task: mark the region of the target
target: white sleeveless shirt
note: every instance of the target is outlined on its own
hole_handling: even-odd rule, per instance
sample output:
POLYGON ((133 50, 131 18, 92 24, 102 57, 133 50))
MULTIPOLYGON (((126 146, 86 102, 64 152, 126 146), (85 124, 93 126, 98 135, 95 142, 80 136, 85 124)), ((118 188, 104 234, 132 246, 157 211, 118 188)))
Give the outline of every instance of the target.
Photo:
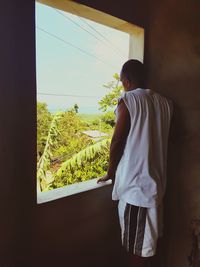
POLYGON ((168 137, 172 112, 172 103, 164 97, 149 89, 144 89, 139 88, 123 93, 119 100, 123 99, 127 107, 130 114, 130 120, 131 124, 123 155, 119 163, 117 168, 115 181, 112 194, 112 199, 117 200, 121 199, 130 204, 145 207, 155 207, 159 205, 164 195, 166 188, 166 175, 167 149, 168 137))

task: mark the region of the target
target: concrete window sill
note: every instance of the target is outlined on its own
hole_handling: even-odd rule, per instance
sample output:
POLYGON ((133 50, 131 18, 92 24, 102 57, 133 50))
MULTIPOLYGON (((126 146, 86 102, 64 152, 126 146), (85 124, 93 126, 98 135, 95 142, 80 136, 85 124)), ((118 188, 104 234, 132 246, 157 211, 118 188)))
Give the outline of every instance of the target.
POLYGON ((37 203, 40 204, 44 203, 58 199, 68 196, 83 192, 98 188, 108 185, 112 184, 111 180, 97 184, 97 180, 100 178, 96 178, 91 180, 74 184, 51 190, 46 192, 38 192, 37 195, 37 203))

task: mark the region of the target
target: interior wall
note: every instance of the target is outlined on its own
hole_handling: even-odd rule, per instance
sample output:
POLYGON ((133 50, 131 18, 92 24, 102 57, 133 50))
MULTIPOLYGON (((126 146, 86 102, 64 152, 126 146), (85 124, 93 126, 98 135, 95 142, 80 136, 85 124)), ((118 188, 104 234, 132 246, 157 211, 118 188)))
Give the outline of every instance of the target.
POLYGON ((36 118, 35 69, 35 50, 34 27, 34 1, 8 1, 4 0, 0 2, 0 32, 1 36, 0 47, 1 60, 0 61, 0 87, 1 91, 0 102, 0 116, 1 120, 0 133, 0 141, 1 145, 0 152, 0 162, 1 166, 0 183, 1 192, 0 195, 0 266, 4 267, 27 266, 28 259, 30 258, 30 240, 31 218, 32 206, 35 192, 33 180, 35 176, 36 164, 36 155, 35 151, 36 143, 36 118))
MULTIPOLYGON (((33 266, 38 265, 37 257, 40 259, 40 266, 44 266, 45 263, 51 266, 64 266, 65 263, 74 267, 98 267, 115 266, 117 267, 126 266, 125 255, 121 245, 120 227, 119 226, 116 203, 111 200, 111 196, 112 186, 106 186, 106 187, 71 196, 34 207, 34 217, 33 244, 33 248, 37 247, 36 252, 33 249, 33 266), (34 258, 34 253, 38 256, 34 258), (50 255, 56 256, 50 258, 50 255)), ((119 14, 119 10, 120 6, 114 4, 115 1, 101 3, 101 1, 89 3, 83 0, 82 4, 86 4, 99 10, 109 13, 112 4, 112 11, 110 14, 114 15, 119 14)), ((139 26, 144 25, 144 18, 141 16, 139 20, 138 12, 135 18, 139 26)), ((123 19, 126 15, 126 10, 124 10, 119 17, 123 19)), ((141 8, 141 0, 140 5, 135 3, 135 8, 141 8)))
POLYGON ((38 205, 34 209, 34 220, 33 246, 31 258, 32 260, 31 266, 69 266, 80 267, 95 266, 99 267, 104 266, 123 266, 123 252, 120 246, 120 234, 118 226, 118 220, 116 210, 116 204, 110 200, 111 190, 111 186, 106 187, 75 195, 47 203, 38 205), (116 256, 116 251, 118 255, 116 256))
MULTIPOLYGON (((89 267, 94 266, 124 266, 124 255, 121 247, 116 205, 111 199, 111 186, 109 186, 57 200, 49 203, 36 205, 36 97, 35 62, 35 16, 34 1, 21 0, 17 1, 12 0, 8 1, 4 0, 0 2, 1 35, 0 50, 2 54, 0 63, 1 69, 0 75, 1 93, 0 103, 1 113, 1 129, 0 133, 1 141, 1 148, 0 152, 1 158, 1 212, 0 229, 1 233, 0 244, 0 266, 6 267, 57 266, 89 267)), ((120 14, 122 19, 126 17, 127 10, 122 10, 116 1, 104 2, 98 1, 97 5, 93 1, 91 5, 114 15, 120 14)), ((134 21, 138 21, 138 25, 143 25, 144 19, 138 15, 143 13, 133 11, 134 21)), ((141 10, 141 4, 135 3, 135 10, 141 10)), ((126 3, 132 5, 131 0, 126 3)))
POLYGON ((190 228, 190 221, 195 218, 200 218, 200 166, 199 162, 200 156, 200 94, 199 86, 200 82, 199 74, 200 66, 200 33, 199 28, 200 22, 199 18, 200 2, 193 0, 188 1, 176 0, 165 0, 163 1, 155 1, 150 10, 150 27, 147 38, 148 45, 146 53, 146 59, 149 76, 149 87, 165 95, 173 100, 174 104, 174 114, 172 122, 171 136, 169 145, 168 176, 167 192, 165 202, 165 238, 164 242, 165 250, 165 259, 163 265, 169 267, 189 267, 188 257, 191 251, 192 243, 190 228))
MULTIPOLYGON (((36 155, 36 97, 35 74, 35 41, 34 18, 34 1, 21 0, 17 1, 12 0, 8 1, 0 1, 1 23, 1 64, 1 96, 0 100, 1 116, 1 174, 1 216, 0 225, 1 232, 0 245, 1 250, 0 265, 5 267, 16 266, 62 266, 67 265, 75 267, 89 266, 123 266, 124 255, 120 245, 120 235, 115 203, 111 202, 111 190, 110 186, 40 205, 36 205, 35 185, 36 155)), ((199 179, 200 168, 199 164, 200 152, 199 141, 200 125, 199 121, 200 111, 199 80, 198 76, 200 67, 198 1, 164 0, 151 2, 151 6, 147 7, 147 1, 138 1, 124 0, 122 6, 120 2, 112 1, 78 1, 146 28, 145 57, 149 73, 149 86, 174 100, 174 117, 169 152, 168 185, 166 201, 165 224, 165 256, 163 266, 172 267, 188 267, 187 257, 190 252, 191 244, 189 229, 190 220, 200 213, 199 191, 200 186, 199 179), (148 28, 147 21, 150 14, 150 23, 148 28)))
POLYGON ((123 2, 119 1, 109 0, 110 1, 104 0, 99 0, 95 1, 91 0, 76 0, 75 2, 97 9, 101 11, 109 14, 118 18, 120 18, 126 21, 141 27, 146 27, 149 14, 148 12, 149 10, 149 6, 148 1, 142 0, 136 0, 132 1, 128 0, 124 0, 123 2))

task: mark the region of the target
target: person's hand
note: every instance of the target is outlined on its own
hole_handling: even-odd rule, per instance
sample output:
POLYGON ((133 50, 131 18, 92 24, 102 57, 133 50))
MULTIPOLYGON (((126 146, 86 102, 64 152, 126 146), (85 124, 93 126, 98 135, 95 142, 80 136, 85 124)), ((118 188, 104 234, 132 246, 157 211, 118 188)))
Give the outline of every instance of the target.
POLYGON ((105 182, 111 179, 113 181, 114 181, 114 177, 110 175, 107 174, 105 175, 99 179, 98 178, 97 183, 105 182))
POLYGON ((99 179, 98 178, 97 183, 105 182, 110 179, 111 179, 108 175, 107 173, 106 175, 105 175, 99 179))

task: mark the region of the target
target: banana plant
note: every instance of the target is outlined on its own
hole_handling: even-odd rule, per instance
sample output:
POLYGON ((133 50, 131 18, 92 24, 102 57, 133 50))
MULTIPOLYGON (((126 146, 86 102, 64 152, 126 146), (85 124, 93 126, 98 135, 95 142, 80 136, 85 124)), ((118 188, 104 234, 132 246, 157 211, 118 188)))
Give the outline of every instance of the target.
POLYGON ((50 127, 47 138, 45 146, 44 151, 37 165, 37 190, 38 192, 43 191, 47 191, 49 188, 49 186, 54 179, 52 175, 49 172, 50 163, 52 155, 51 152, 51 148, 54 144, 55 145, 56 138, 60 133, 58 129, 58 125, 59 121, 63 114, 62 112, 57 112, 54 116, 52 121, 50 127))
POLYGON ((78 168, 76 167, 84 166, 84 164, 88 164, 91 161, 96 157, 101 154, 102 150, 109 150, 109 146, 111 141, 110 137, 109 139, 107 138, 108 139, 103 139, 103 140, 96 143, 82 150, 78 153, 73 156, 69 159, 65 161, 57 171, 56 174, 57 177, 62 177, 65 172, 68 171, 74 171, 78 168))

